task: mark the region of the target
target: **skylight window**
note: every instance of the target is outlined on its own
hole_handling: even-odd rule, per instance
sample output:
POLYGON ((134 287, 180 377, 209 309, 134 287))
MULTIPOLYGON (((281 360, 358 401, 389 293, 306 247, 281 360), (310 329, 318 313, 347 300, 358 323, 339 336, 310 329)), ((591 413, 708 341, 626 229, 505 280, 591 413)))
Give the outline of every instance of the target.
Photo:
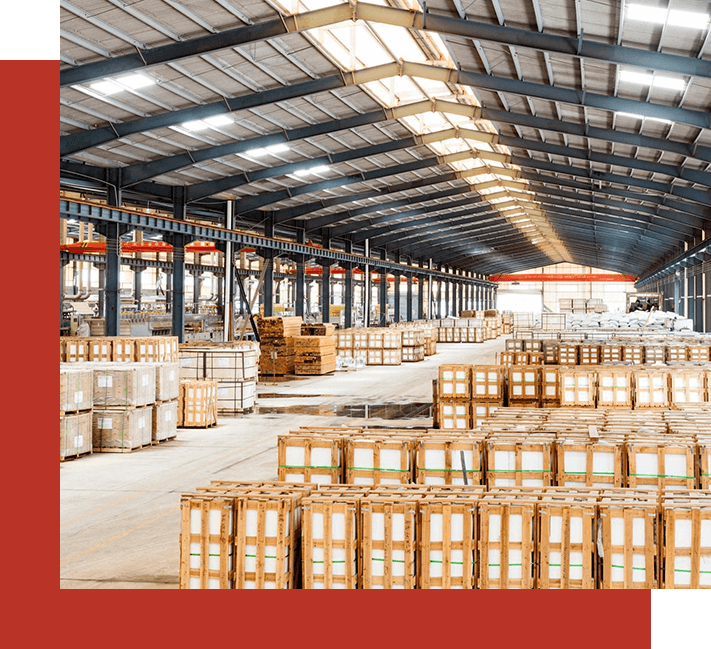
POLYGON ((630 70, 621 70, 619 74, 619 81, 624 82, 641 85, 651 85, 655 87, 681 91, 685 89, 687 83, 682 79, 678 78, 654 75, 649 73, 642 73, 630 70))
POLYGON ((673 124, 672 120, 644 116, 640 114, 629 113, 625 112, 617 112, 618 116, 623 117, 627 117, 638 120, 646 119, 647 121, 651 121, 658 122, 666 124, 673 124))
POLYGON ((627 19, 658 24, 665 24, 672 26, 703 30, 709 25, 709 14, 704 13, 679 10, 668 10, 662 7, 651 7, 647 5, 639 4, 629 4, 627 11, 627 19))
POLYGON ((116 81, 130 89, 137 89, 156 84, 154 80, 141 74, 130 74, 117 78, 116 81))
POLYGON ((193 121, 186 122, 181 125, 186 129, 194 132, 206 130, 209 126, 207 123, 201 120, 195 120, 193 121))
POLYGON ((114 94, 123 90, 123 88, 116 83, 107 79, 106 81, 102 81, 91 84, 90 88, 105 95, 110 95, 114 94))
POLYGON ((265 148, 265 152, 273 154, 286 152, 290 150, 288 145, 281 143, 273 145, 268 146, 265 148))
POLYGON ((213 126, 223 126, 235 123, 229 116, 220 114, 207 118, 204 120, 208 125, 213 126))
POLYGON ((248 150, 243 154, 250 157, 260 157, 264 156, 268 154, 267 150, 264 148, 256 148, 248 150))
POLYGON ((326 165, 318 165, 313 167, 300 169, 294 172, 294 175, 298 177, 303 177, 308 176, 312 174, 316 174, 323 173, 329 170, 329 167, 326 165))

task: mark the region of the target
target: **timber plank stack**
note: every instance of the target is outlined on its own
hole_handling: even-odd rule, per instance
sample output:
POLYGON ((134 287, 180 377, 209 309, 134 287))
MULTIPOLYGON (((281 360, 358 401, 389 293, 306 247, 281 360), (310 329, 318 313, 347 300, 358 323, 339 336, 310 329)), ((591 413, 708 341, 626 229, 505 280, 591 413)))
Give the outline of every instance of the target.
POLYGON ((264 376, 269 375, 281 376, 295 373, 295 357, 294 338, 301 335, 301 327, 303 323, 301 317, 292 317, 272 316, 266 317, 258 316, 256 320, 260 341, 261 354, 259 361, 259 373, 264 376))
POLYGON ((295 360, 295 374, 300 375, 320 375, 332 373, 336 368, 336 339, 334 334, 329 335, 302 335, 294 338, 295 360))

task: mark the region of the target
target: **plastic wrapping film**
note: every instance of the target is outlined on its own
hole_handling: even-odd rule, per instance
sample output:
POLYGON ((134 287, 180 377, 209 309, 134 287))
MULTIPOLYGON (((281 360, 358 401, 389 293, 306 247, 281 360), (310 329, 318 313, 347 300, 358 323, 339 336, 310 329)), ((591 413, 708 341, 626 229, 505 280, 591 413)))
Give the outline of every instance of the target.
POLYGON ((168 401, 153 404, 152 427, 152 442, 161 441, 175 437, 177 434, 178 412, 178 399, 168 401))
POLYGON ((92 412, 81 412, 79 413, 67 413, 60 416, 60 459, 74 457, 92 452, 93 445, 92 432, 92 412))
POLYGON ((153 427, 152 423, 153 407, 139 407, 124 409, 107 409, 95 408, 93 412, 93 450, 97 452, 126 452, 151 444, 153 427))
POLYGON ((256 388, 256 384, 254 380, 238 381, 233 382, 221 381, 217 383, 217 409, 218 413, 241 413, 252 410, 255 404, 256 388))
POLYGON ((177 399, 179 395, 180 367, 178 363, 155 363, 156 379, 156 390, 155 399, 159 401, 167 401, 177 399))
POLYGON ((104 408, 139 406, 150 404, 155 401, 156 387, 156 372, 155 365, 144 363, 97 363, 93 365, 94 385, 94 406, 104 408))
POLYGON ((94 387, 93 378, 93 370, 91 365, 64 363, 60 363, 60 411, 68 412, 90 410, 94 405, 93 394, 94 387))

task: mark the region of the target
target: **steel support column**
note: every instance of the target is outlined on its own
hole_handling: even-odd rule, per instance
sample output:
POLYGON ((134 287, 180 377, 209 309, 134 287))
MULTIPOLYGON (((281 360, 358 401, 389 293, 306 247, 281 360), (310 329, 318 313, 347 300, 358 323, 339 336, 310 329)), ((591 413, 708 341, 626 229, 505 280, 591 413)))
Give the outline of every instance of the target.
POLYGON ((407 277, 407 297, 406 318, 409 323, 413 320, 413 278, 410 273, 407 277))
POLYGON ((172 335, 178 337, 179 342, 184 342, 185 326, 185 245, 190 239, 184 235, 179 234, 175 234, 171 236, 171 241, 173 248, 173 264, 172 281, 173 283, 171 300, 172 308, 172 335))
POLYGON ((142 304, 142 272, 144 269, 133 265, 133 284, 134 296, 136 311, 140 311, 142 304))
MULTIPOLYGON (((223 341, 229 341, 234 340, 234 281, 233 242, 227 241, 224 245, 224 274, 222 287, 223 341)), ((228 200, 226 204, 226 230, 232 230, 234 225, 234 201, 228 200)))
POLYGON ((394 322, 400 322, 401 318, 400 316, 401 298, 401 288, 400 283, 401 279, 401 275, 395 273, 393 282, 394 294, 394 322))
POLYGON ((686 299, 686 317, 695 322, 695 280, 694 276, 690 274, 689 270, 687 268, 687 279, 686 284, 687 288, 686 299))
POLYGON ((681 293, 681 274, 679 273, 675 275, 674 282, 674 312, 681 315, 683 314, 682 306, 681 293))
POLYGON ((383 271, 379 273, 379 326, 384 327, 387 325, 387 296, 388 290, 387 273, 383 271))
POLYGON ((353 325, 353 264, 349 263, 344 263, 343 265, 345 269, 344 288, 344 317, 343 324, 344 328, 351 328, 353 325))
POLYGON ((194 313, 197 314, 199 313, 199 304, 201 288, 201 282, 202 274, 197 271, 192 271, 193 279, 193 297, 194 313))
POLYGON ((443 317, 447 317, 450 313, 450 281, 446 279, 445 284, 445 299, 444 312, 443 317))
POLYGON ((321 263, 322 269, 321 296, 322 323, 330 323, 331 284, 330 279, 330 270, 331 262, 328 260, 322 260, 321 263))
POLYGON ((273 251, 262 251, 261 255, 263 260, 264 268, 263 297, 263 314, 265 318, 273 315, 274 295, 274 268, 273 251))
MULTIPOLYGON (((418 280, 417 299, 417 319, 422 321, 425 317, 424 312, 424 288, 425 278, 422 274, 416 279, 418 280)), ((428 280, 428 286, 431 281, 432 280, 428 280)))

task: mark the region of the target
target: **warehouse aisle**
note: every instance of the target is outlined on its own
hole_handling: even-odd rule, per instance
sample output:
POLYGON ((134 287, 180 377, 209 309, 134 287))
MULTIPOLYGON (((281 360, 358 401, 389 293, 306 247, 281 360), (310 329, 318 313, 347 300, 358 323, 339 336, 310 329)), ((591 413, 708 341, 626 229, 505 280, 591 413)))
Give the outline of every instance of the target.
POLYGON ((495 363, 497 352, 504 350, 507 336, 481 344, 438 343, 438 354, 421 362, 392 366, 374 366, 324 377, 302 377, 290 382, 268 381, 258 384, 258 412, 238 418, 221 418, 216 429, 180 429, 176 440, 128 454, 96 454, 60 464, 60 588, 178 588, 178 576, 180 516, 178 503, 180 494, 191 491, 213 479, 240 480, 276 480, 277 436, 300 426, 355 425, 386 426, 430 426, 432 421, 425 407, 412 407, 414 418, 395 419, 398 404, 426 404, 432 401, 432 380, 436 378, 439 365, 446 363, 495 363), (368 404, 368 414, 385 415, 389 418, 363 417, 368 404))

